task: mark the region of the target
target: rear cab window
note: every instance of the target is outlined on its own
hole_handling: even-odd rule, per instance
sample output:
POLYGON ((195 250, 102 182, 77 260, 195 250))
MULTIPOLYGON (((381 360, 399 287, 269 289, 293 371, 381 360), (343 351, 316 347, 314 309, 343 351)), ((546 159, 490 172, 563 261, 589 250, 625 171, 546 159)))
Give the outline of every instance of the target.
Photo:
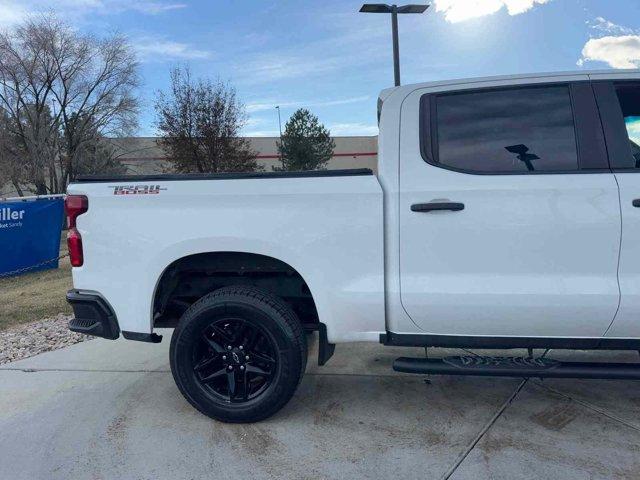
POLYGON ((560 84, 510 87, 426 95, 421 100, 421 149, 425 160, 433 165, 459 172, 481 174, 521 174, 577 172, 585 168, 607 168, 605 148, 594 97, 586 81, 581 85, 560 84))

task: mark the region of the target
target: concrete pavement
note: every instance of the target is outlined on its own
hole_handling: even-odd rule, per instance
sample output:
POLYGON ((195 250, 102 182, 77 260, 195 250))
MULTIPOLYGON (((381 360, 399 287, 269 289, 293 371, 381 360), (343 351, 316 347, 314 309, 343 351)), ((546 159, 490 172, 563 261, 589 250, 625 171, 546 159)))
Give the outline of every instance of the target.
MULTIPOLYGON (((296 395, 282 411, 267 421, 251 425, 229 425, 215 422, 195 411, 180 395, 168 370, 168 330, 161 345, 122 341, 93 340, 0 367, 0 479, 131 479, 224 478, 228 479, 313 478, 441 478, 464 479, 503 478, 610 478, 633 479, 640 478, 640 383, 627 381, 532 380, 461 377, 430 377, 395 374, 389 365, 399 355, 420 355, 419 349, 390 348, 371 344, 338 345, 335 355, 326 367, 311 365, 296 395)), ((575 357, 637 361, 637 353, 570 353, 575 357)), ((553 358, 567 357, 565 352, 550 352, 553 358)))

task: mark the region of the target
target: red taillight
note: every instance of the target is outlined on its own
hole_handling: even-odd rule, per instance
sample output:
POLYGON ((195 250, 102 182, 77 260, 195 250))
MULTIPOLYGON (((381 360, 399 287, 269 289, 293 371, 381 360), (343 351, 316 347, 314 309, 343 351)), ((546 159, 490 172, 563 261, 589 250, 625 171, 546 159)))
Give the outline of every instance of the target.
POLYGON ((67 235, 67 240, 68 250, 70 258, 70 262, 73 267, 79 267, 83 265, 83 254, 82 239, 80 234, 75 227, 69 229, 67 235))
POLYGON ((82 238, 76 227, 76 220, 78 216, 88 211, 88 197, 81 195, 68 195, 65 200, 65 208, 68 221, 68 226, 67 241, 70 258, 70 262, 73 267, 79 267, 83 265, 83 257, 82 238))
POLYGON ((76 228, 76 220, 78 216, 88 211, 88 198, 83 195, 68 195, 65 200, 65 209, 68 220, 68 228, 76 228))

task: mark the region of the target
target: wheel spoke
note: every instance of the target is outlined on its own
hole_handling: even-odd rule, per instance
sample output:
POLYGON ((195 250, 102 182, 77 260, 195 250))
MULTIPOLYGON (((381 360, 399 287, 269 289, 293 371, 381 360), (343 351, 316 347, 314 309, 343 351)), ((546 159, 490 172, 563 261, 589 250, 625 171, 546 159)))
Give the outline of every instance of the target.
POLYGON ((247 322, 244 320, 240 320, 241 324, 240 325, 236 330, 233 336, 233 338, 231 343, 236 344, 241 343, 241 342, 244 338, 245 331, 247 330, 247 322))
POLYGON ((223 353, 225 350, 223 345, 217 340, 210 337, 205 333, 203 336, 209 347, 216 353, 223 353))
POLYGON ((271 365, 275 364, 275 360, 270 357, 266 355, 261 353, 252 352, 248 355, 250 355, 251 361, 252 363, 257 361, 258 362, 266 364, 271 365))
POLYGON ((246 365, 246 371, 247 373, 251 373, 265 377, 269 378, 272 376, 272 372, 268 371, 254 365, 246 365))
POLYGON ((201 380, 200 381, 204 383, 208 383, 225 374, 226 370, 227 369, 223 368, 205 377, 201 378, 201 380))
POLYGON ((253 327, 251 329, 246 341, 245 346, 245 351, 248 351, 254 348, 258 337, 259 332, 257 328, 253 327))
POLYGON ((206 368, 216 361, 218 358, 217 354, 209 357, 206 357, 201 360, 195 365, 193 369, 197 372, 202 370, 206 368))
POLYGON ((248 387, 249 389, 247 372, 246 367, 242 374, 243 388, 243 399, 245 402, 248 398, 249 393, 248 389, 248 387))
POLYGON ((230 400, 233 400, 235 396, 236 390, 236 384, 235 373, 232 371, 227 371, 227 377, 229 393, 230 400))
POLYGON ((221 328, 216 325, 212 325, 211 329, 214 334, 214 336, 220 338, 222 342, 227 343, 231 343, 232 341, 232 337, 226 332, 221 328))

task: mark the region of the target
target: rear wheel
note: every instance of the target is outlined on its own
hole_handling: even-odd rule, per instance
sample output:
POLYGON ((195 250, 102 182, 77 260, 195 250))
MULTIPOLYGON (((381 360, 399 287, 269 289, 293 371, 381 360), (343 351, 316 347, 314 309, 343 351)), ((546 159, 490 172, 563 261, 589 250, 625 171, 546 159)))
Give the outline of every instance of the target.
POLYGON ((239 286, 223 288, 203 297, 185 312, 173 334, 170 351, 171 369, 178 388, 189 402, 205 415, 226 422, 255 422, 271 416, 286 404, 293 394, 304 372, 307 353, 306 339, 298 319, 289 306, 279 298, 265 291, 252 287, 239 286))

